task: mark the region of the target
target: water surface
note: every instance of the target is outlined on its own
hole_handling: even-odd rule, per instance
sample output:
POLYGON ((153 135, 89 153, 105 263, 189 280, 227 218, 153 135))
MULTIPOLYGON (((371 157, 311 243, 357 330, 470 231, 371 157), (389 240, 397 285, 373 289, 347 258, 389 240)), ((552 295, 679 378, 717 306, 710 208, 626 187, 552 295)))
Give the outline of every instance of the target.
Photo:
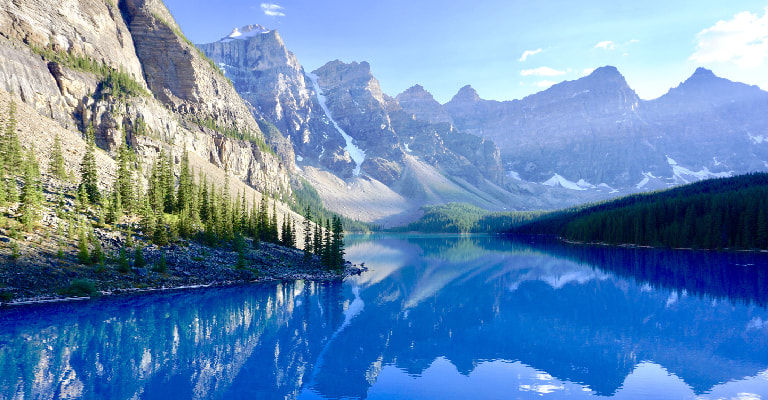
POLYGON ((196 398, 201 399, 298 399, 557 398, 677 399, 768 398, 768 258, 762 255, 581 247, 528 237, 380 235, 348 238, 347 257, 354 262, 364 262, 371 271, 341 283, 288 282, 119 297, 63 304, 0 308, 0 399, 130 399, 196 398))

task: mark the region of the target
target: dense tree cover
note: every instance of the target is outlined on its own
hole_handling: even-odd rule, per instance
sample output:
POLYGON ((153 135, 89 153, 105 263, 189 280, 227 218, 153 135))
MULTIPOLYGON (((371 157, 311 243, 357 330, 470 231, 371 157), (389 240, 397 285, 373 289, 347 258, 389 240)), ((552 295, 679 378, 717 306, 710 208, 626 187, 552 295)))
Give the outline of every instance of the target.
MULTIPOLYGON (((93 128, 88 126, 85 133, 86 147, 79 168, 80 182, 72 193, 60 192, 56 203, 47 200, 48 204, 66 224, 59 223, 57 233, 64 238, 63 226, 68 226, 66 236, 78 239, 78 261, 102 269, 106 258, 96 237, 94 228, 109 228, 126 230, 126 247, 133 246, 134 226, 146 241, 162 246, 180 238, 196 240, 212 246, 231 246, 241 254, 237 267, 245 267, 245 238, 250 238, 255 247, 262 241, 296 248, 299 241, 298 225, 290 213, 283 214, 282 224, 278 225, 277 201, 265 194, 257 203, 255 192, 249 202, 244 192, 230 193, 228 176, 223 185, 216 185, 202 173, 195 180, 186 147, 180 158, 180 165, 174 165, 172 156, 161 149, 147 172, 145 185, 141 184, 144 176, 137 154, 124 143, 116 151, 116 172, 111 186, 99 181, 93 128), (64 196, 76 198, 73 211, 65 211, 64 196)), ((0 206, 9 206, 11 220, 0 215, 0 222, 14 229, 18 226, 31 231, 39 219, 41 203, 46 201, 43 196, 39 163, 31 147, 24 153, 16 131, 15 104, 11 102, 7 115, 0 116, 0 157, 0 206)), ((310 257, 317 255, 327 269, 342 269, 344 262, 343 224, 339 216, 325 217, 321 215, 314 222, 308 221, 304 224, 305 249, 310 257)), ((48 171, 51 177, 66 179, 60 139, 56 136, 48 171)), ((133 252, 134 265, 142 264, 143 260, 139 244, 133 252)), ((117 260, 124 270, 126 261, 117 260)), ((59 257, 64 256, 59 242, 59 257)))
POLYGON ((571 240, 615 244, 630 244, 679 248, 728 249, 768 249, 768 173, 756 173, 741 176, 703 181, 668 190, 647 194, 638 194, 607 202, 547 214, 531 222, 512 226, 510 232, 555 234, 571 240))
POLYGON ((448 203, 443 205, 429 206, 423 207, 424 215, 419 219, 405 226, 392 229, 394 231, 414 231, 428 233, 491 233, 498 232, 508 229, 510 225, 533 219, 541 213, 531 212, 491 212, 472 205, 461 203, 448 203))

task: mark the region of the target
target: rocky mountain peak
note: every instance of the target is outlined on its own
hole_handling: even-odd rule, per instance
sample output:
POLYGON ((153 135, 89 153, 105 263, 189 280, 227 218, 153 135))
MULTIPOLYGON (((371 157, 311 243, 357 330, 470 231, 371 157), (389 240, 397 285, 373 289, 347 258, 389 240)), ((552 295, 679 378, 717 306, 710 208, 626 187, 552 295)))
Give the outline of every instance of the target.
POLYGON ((252 24, 237 28, 233 28, 230 34, 218 41, 221 42, 227 42, 236 39, 245 40, 251 37, 257 36, 257 35, 270 33, 272 30, 268 29, 261 25, 257 24, 252 24))
POLYGON ((667 94, 652 102, 670 111, 674 110, 676 112, 683 110, 693 111, 725 104, 747 100, 768 99, 768 93, 762 91, 759 87, 731 81, 717 76, 710 70, 699 66, 689 78, 676 87, 669 90, 667 94))
POLYGON ((414 115, 416 119, 434 123, 441 122, 448 122, 452 123, 451 117, 443 110, 442 105, 434 99, 433 95, 418 84, 413 86, 396 96, 396 100, 405 111, 414 115))
POLYGON ((466 85, 459 90, 456 95, 452 98, 450 102, 476 102, 481 100, 478 94, 474 88, 470 85, 466 85))

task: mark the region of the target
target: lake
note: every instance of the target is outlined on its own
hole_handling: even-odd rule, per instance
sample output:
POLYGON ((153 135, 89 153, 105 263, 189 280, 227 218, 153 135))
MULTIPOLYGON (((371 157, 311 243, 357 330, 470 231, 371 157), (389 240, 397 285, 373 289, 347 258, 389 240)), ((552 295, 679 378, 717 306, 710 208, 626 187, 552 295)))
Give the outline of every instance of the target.
POLYGON ((565 245, 548 238, 439 235, 348 236, 346 258, 371 270, 343 282, 321 283, 306 282, 270 283, 125 296, 64 303, 0 308, 0 399, 449 399, 615 398, 620 399, 768 399, 768 256, 748 253, 715 253, 565 245))

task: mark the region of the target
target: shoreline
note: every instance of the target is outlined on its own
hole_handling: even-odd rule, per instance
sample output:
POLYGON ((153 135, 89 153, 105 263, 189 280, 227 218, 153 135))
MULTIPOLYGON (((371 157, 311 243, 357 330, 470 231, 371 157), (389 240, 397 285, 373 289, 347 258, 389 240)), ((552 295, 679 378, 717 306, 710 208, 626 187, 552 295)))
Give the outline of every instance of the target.
POLYGON ((54 304, 67 302, 86 301, 101 297, 110 296, 137 295, 166 292, 180 290, 191 290, 233 286, 242 285, 249 285, 272 282, 289 282, 298 280, 313 281, 324 281, 343 280, 350 276, 358 275, 369 270, 368 269, 354 264, 348 264, 344 271, 340 273, 324 271, 329 274, 338 274, 334 277, 305 275, 301 276, 271 277, 264 277, 250 281, 232 281, 212 282, 207 284, 187 285, 162 287, 130 288, 117 289, 109 291, 100 291, 96 294, 92 296, 69 296, 65 297, 55 296, 48 296, 42 295, 37 297, 23 298, 9 302, 4 302, 0 303, 0 310, 4 307, 12 307, 33 305, 54 304))
POLYGON ((344 270, 336 271, 323 268, 317 255, 306 259, 302 250, 263 242, 256 248, 248 248, 245 252, 245 268, 237 268, 239 253, 229 248, 207 246, 191 241, 161 247, 155 246, 144 247, 142 253, 147 262, 145 266, 138 267, 132 262, 128 271, 119 272, 117 263, 112 262, 99 266, 89 266, 40 254, 20 260, 5 260, 0 266, 0 297, 0 307, 4 307, 86 300, 94 297, 149 293, 173 290, 196 289, 268 282, 301 280, 316 281, 329 281, 338 280, 367 271, 366 267, 346 262, 344 270), (165 270, 157 267, 162 263, 161 259, 165 259, 165 270))

